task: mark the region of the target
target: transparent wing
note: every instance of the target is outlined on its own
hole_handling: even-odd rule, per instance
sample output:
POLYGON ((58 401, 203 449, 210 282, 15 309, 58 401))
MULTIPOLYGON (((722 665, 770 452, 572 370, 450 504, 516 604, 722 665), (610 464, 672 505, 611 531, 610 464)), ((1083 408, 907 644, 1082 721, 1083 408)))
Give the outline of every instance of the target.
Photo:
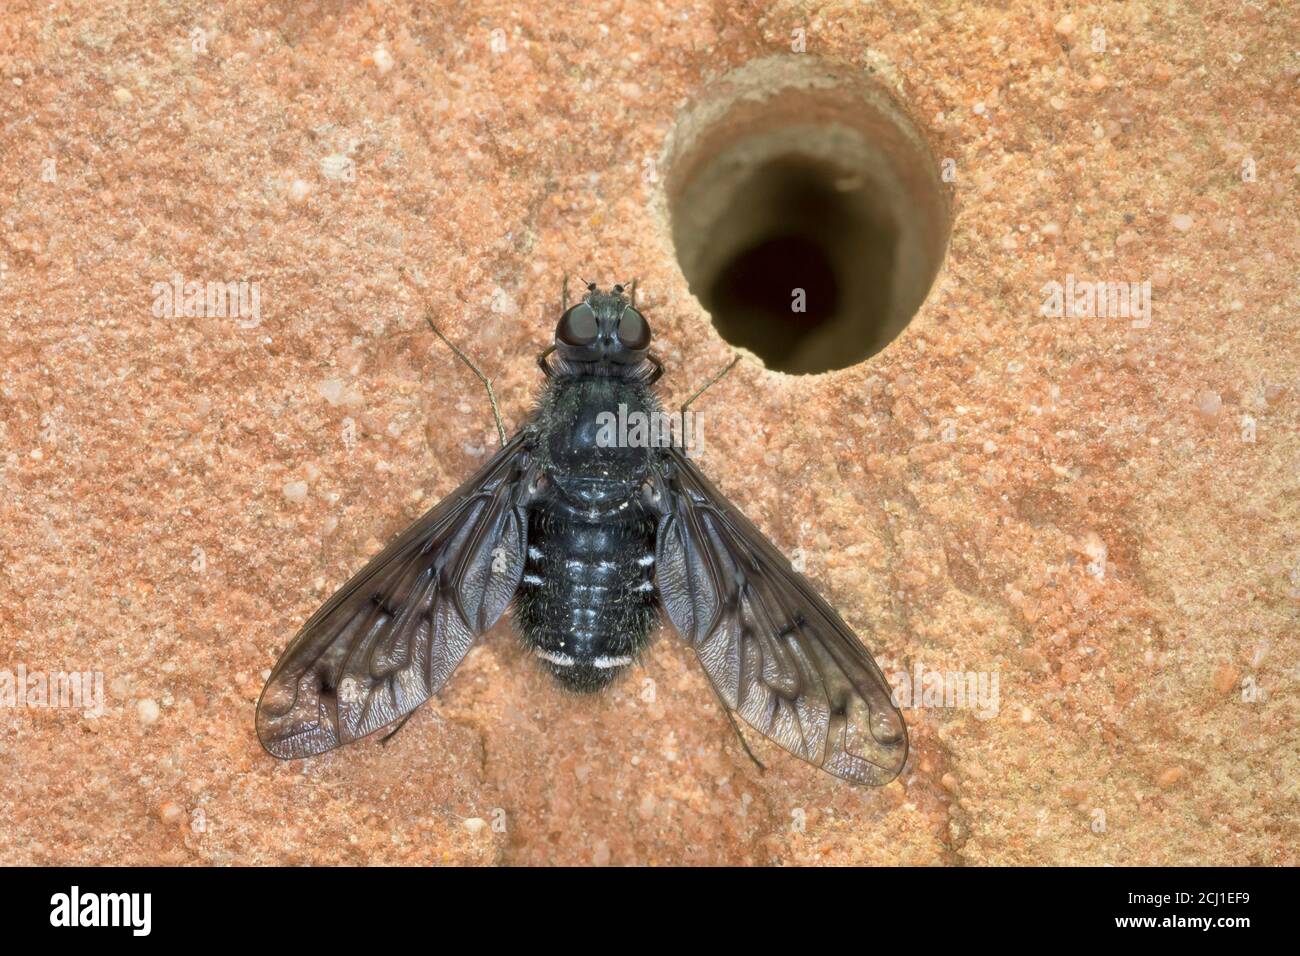
POLYGON ((451 495, 424 515, 352 578, 313 615, 284 652, 268 680, 257 706, 256 724, 260 740, 269 753, 284 760, 314 755, 360 738, 408 714, 443 686, 477 637, 497 622, 520 584, 526 551, 527 523, 523 492, 528 464, 522 433, 451 495))
POLYGON ((756 730, 795 755, 843 779, 871 785, 887 784, 900 772, 908 752, 907 730, 880 669, 849 627, 790 564, 774 545, 717 490, 679 450, 669 448, 663 486, 667 490, 657 535, 656 584, 664 610, 678 631, 693 645, 706 672, 726 705, 756 730))

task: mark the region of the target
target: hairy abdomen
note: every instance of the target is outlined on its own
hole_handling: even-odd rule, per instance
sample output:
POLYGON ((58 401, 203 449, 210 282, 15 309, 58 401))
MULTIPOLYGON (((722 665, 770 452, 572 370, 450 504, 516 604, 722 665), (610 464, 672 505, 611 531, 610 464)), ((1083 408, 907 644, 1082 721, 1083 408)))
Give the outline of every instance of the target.
POLYGON ((514 613, 524 639, 560 683, 574 691, 593 692, 606 687, 620 672, 633 663, 645 647, 656 616, 653 585, 653 522, 643 517, 589 523, 545 508, 534 510, 530 516, 528 557, 514 613))

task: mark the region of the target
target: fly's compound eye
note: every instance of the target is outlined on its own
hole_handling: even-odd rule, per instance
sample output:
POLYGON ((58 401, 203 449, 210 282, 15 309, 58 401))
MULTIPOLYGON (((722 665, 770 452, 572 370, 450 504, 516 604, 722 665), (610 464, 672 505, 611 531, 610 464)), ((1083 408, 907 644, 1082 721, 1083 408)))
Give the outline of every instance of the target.
POLYGON ((623 312, 618 325, 617 333, 622 345, 631 350, 644 350, 649 346, 651 336, 648 324, 642 315, 634 308, 626 307, 623 312))
POLYGON ((557 338, 565 344, 578 347, 590 345, 597 337, 598 325, 596 316, 592 308, 584 302, 569 309, 561 318, 557 331, 557 338))

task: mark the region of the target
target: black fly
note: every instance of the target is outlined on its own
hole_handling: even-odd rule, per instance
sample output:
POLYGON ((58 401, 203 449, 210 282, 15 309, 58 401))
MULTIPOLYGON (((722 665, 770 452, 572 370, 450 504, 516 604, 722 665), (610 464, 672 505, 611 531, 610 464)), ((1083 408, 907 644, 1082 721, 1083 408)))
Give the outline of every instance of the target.
POLYGON ((881 671, 847 625, 767 539, 707 480, 677 444, 598 441, 600 413, 625 408, 651 415, 661 410, 652 387, 664 370, 650 349, 650 326, 621 285, 603 293, 592 283, 582 302, 563 310, 552 345, 538 359, 547 380, 536 414, 482 469, 416 522, 329 599, 305 625, 276 664, 257 707, 257 732, 268 753, 285 760, 317 754, 403 720, 443 686, 473 644, 511 606, 524 641, 560 684, 577 692, 599 691, 636 662, 649 641, 661 609, 694 650, 725 707, 791 753, 844 779, 877 786, 897 776, 908 754, 906 729, 881 671))

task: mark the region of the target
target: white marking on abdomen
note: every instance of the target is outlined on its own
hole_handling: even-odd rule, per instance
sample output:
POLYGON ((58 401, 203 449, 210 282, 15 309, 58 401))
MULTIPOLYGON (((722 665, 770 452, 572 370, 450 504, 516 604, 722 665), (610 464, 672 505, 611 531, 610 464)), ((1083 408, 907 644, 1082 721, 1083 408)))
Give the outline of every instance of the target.
POLYGON ((543 556, 541 550, 534 545, 530 545, 528 548, 528 557, 533 560, 541 560, 543 556))
POLYGON ((648 553, 637 558, 637 564, 642 567, 648 567, 654 564, 655 558, 654 553, 648 553))
POLYGON ((572 656, 562 653, 549 651, 542 649, 536 649, 537 656, 556 665, 566 667, 575 665, 575 660, 572 656))
POLYGON ((593 562, 589 562, 579 559, 568 559, 566 563, 569 569, 575 571, 610 571, 617 570, 616 563, 606 560, 601 560, 593 562))
POLYGON ((595 658, 592 662, 596 668, 605 669, 624 666, 632 663, 633 658, 627 655, 621 656, 604 656, 602 655, 595 658))
POLYGON ((543 584, 543 580, 539 575, 531 573, 524 574, 522 579, 524 583, 535 585, 539 585, 543 584))

